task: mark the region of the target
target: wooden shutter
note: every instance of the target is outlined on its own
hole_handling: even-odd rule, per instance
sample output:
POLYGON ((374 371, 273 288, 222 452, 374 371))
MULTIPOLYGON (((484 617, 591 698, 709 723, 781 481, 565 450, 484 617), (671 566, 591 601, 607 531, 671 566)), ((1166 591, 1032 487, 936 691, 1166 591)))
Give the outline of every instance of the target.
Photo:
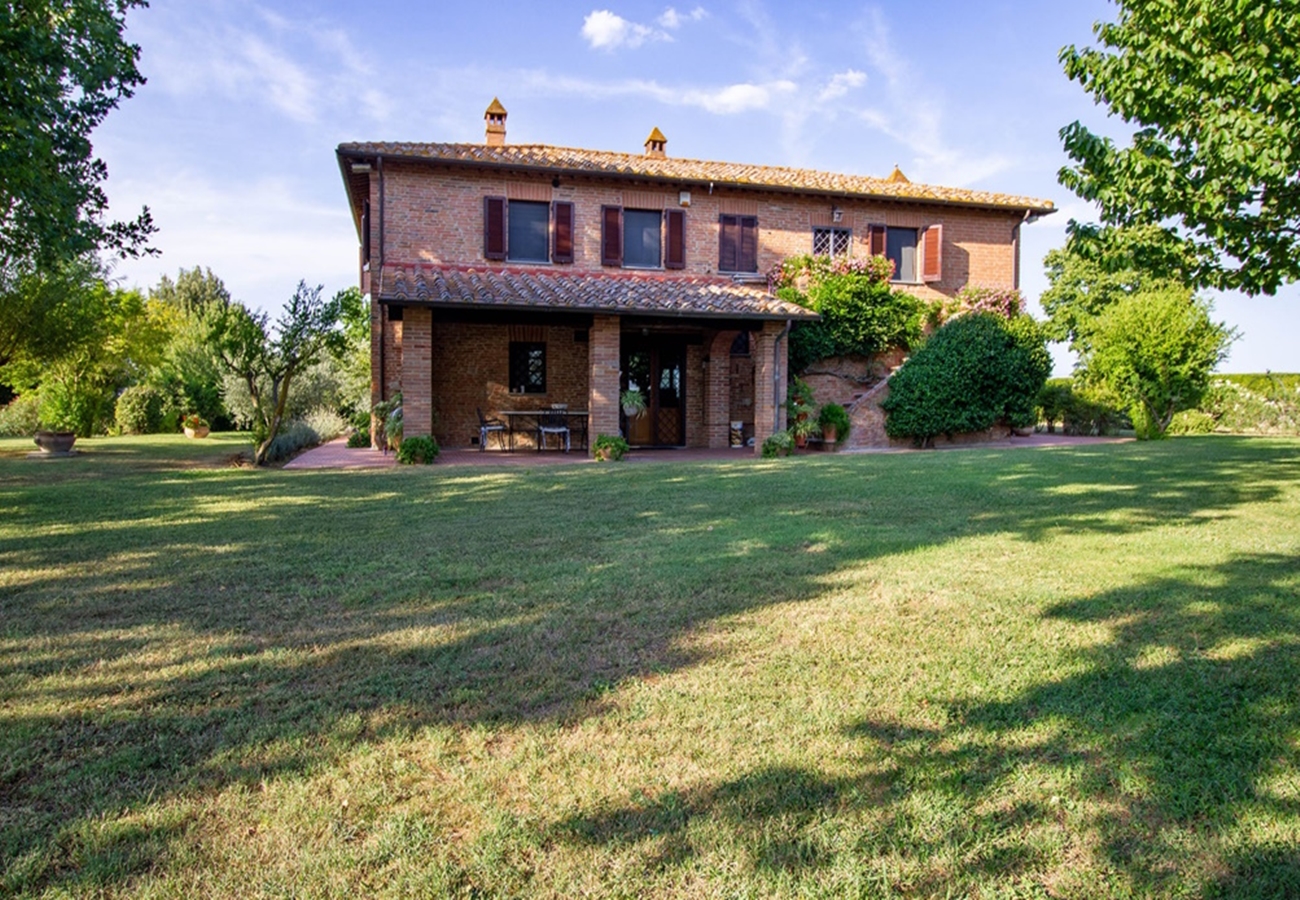
POLYGON ((923 250, 922 271, 922 282, 936 282, 942 280, 942 225, 934 225, 924 229, 922 237, 923 250))
POLYGON ((734 215, 724 215, 720 216, 719 222, 720 244, 718 269, 722 272, 734 272, 738 270, 740 238, 739 233, 739 217, 734 215))
POLYGON ((552 252, 551 257, 553 263, 572 263, 574 259, 574 206, 572 202, 557 201, 552 204, 552 252))
POLYGON ((370 263, 371 251, 371 211, 370 202, 367 198, 363 203, 361 219, 361 253, 363 265, 367 265, 370 263))
POLYGON ((664 264, 666 269, 685 269, 685 211, 678 209, 670 209, 665 211, 665 220, 666 242, 664 264))
POLYGON ((873 224, 868 226, 868 232, 869 254, 875 256, 884 256, 887 252, 886 229, 885 225, 873 224))
POLYGON ((739 223, 740 242, 738 260, 738 271, 747 272, 758 272, 757 251, 757 243, 758 221, 756 217, 750 216, 742 216, 739 223))
POLYGON ((601 237, 601 260, 603 266, 621 266, 623 257, 622 246, 622 208, 617 206, 602 206, 601 213, 602 232, 601 237))
POLYGON ((491 260, 504 260, 506 256, 506 199, 502 197, 484 197, 484 258, 491 260))

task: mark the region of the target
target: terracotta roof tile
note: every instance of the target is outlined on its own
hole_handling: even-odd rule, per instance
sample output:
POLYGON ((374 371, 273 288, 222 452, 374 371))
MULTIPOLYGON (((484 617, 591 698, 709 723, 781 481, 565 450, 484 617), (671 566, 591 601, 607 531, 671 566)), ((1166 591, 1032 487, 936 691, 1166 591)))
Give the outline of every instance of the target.
POLYGON ((339 156, 370 156, 381 154, 387 157, 524 170, 530 169, 650 179, 678 183, 692 183, 779 190, 807 191, 849 197, 956 204, 981 207, 1028 210, 1043 214, 1054 211, 1054 204, 1048 200, 966 189, 926 185, 904 181, 797 168, 669 158, 533 144, 490 145, 478 144, 389 142, 341 143, 338 148, 339 156))
POLYGON ((479 267, 431 267, 394 265, 384 267, 380 298, 389 302, 408 302, 477 307, 530 308, 659 315, 771 319, 813 319, 815 314, 799 306, 774 297, 763 287, 734 283, 730 279, 626 274, 588 274, 479 267))

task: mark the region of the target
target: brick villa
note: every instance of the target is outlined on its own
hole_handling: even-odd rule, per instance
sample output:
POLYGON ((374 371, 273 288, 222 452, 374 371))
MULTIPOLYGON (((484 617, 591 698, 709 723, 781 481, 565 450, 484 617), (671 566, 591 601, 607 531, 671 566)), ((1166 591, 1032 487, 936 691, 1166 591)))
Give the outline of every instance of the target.
MULTIPOLYGON (((952 296, 966 284, 1018 288, 1021 225, 1053 211, 1050 201, 910 183, 897 168, 888 179, 787 168, 671 158, 658 128, 649 135, 643 155, 506 142, 506 111, 496 99, 487 110, 485 144, 345 142, 336 151, 361 245, 361 289, 372 301, 372 400, 403 392, 406 435, 433 434, 443 446, 469 446, 480 441, 479 411, 489 418, 565 404, 574 412, 575 436, 586 412, 590 436, 623 433, 634 446, 727 447, 730 423, 739 421, 755 445, 783 426, 787 329, 812 313, 769 294, 765 273, 783 258, 811 252, 848 255, 885 254, 895 261, 895 282, 924 299, 952 296), (620 410, 620 390, 640 388, 649 406, 630 420, 620 410)), ((518 435, 517 446, 533 446, 530 432, 518 435)))

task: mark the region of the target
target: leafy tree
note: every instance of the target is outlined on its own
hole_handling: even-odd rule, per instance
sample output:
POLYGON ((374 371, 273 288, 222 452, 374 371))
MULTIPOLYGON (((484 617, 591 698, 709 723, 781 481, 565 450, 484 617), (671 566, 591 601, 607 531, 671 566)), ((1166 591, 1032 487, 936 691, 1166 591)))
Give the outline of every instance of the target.
POLYGON ((890 396, 881 404, 886 413, 886 432, 892 437, 908 437, 925 446, 936 436, 983 431, 1002 421, 1014 427, 1027 427, 1035 421, 1035 401, 1052 367, 1040 329, 1031 317, 1021 314, 1009 320, 990 312, 961 315, 939 328, 889 380, 890 396))
POLYGON ((1193 297, 1187 288, 1168 288, 1138 292, 1120 299, 1101 314, 1092 333, 1091 351, 1082 359, 1087 380, 1112 393, 1129 412, 1139 439, 1163 437, 1176 412, 1196 407, 1208 389, 1213 368, 1222 360, 1235 334, 1223 324, 1211 322, 1209 303, 1193 297))
POLYGON ((1192 284, 1267 293, 1300 276, 1300 89, 1300 6, 1293 2, 1258 2, 1211 0, 1118 0, 1118 21, 1094 26, 1100 46, 1081 49, 1068 45, 1060 55, 1066 74, 1137 131, 1123 149, 1076 122, 1061 130, 1064 147, 1075 165, 1061 170, 1060 181, 1081 197, 1099 204, 1104 223, 1119 226, 1176 224, 1193 254, 1192 284))
POLYGON ((226 370, 240 379, 247 389, 254 408, 255 461, 259 466, 266 461, 268 452, 284 422, 290 391, 297 377, 329 352, 337 352, 344 342, 340 321, 343 302, 339 295, 328 301, 321 299, 322 287, 308 288, 305 282, 301 283, 272 328, 267 313, 253 313, 237 302, 227 306, 215 317, 210 334, 211 344, 226 370))
POLYGON ((158 366, 149 379, 169 395, 178 397, 187 412, 195 412, 218 427, 226 427, 230 422, 222 391, 223 369, 209 339, 214 323, 231 304, 231 297, 223 282, 209 270, 196 267, 189 270, 181 269, 175 281, 164 275, 150 293, 150 299, 165 306, 174 316, 172 335, 158 366))
POLYGON ((1049 252, 1044 261, 1050 285, 1039 299, 1048 317, 1043 329, 1049 340, 1069 341, 1072 350, 1085 355, 1090 347, 1090 333, 1098 317, 1118 300, 1141 291, 1185 286, 1192 277, 1196 263, 1194 250, 1159 226, 1135 226, 1128 228, 1101 227, 1070 221, 1066 246, 1049 252))
POLYGON ((150 298, 166 303, 187 313, 200 312, 210 308, 228 306, 231 302, 231 296, 223 281, 210 270, 196 266, 189 270, 181 268, 175 281, 166 275, 161 276, 158 285, 150 290, 150 298))
POLYGON ((17 0, 0 5, 0 89, 4 99, 0 106, 0 269, 11 271, 27 266, 43 268, 97 249, 109 248, 128 255, 140 255, 153 228, 147 207, 134 222, 104 223, 108 199, 101 186, 108 173, 105 164, 93 156, 90 134, 106 115, 145 81, 137 69, 140 48, 123 40, 126 10, 145 5, 144 0, 17 0))

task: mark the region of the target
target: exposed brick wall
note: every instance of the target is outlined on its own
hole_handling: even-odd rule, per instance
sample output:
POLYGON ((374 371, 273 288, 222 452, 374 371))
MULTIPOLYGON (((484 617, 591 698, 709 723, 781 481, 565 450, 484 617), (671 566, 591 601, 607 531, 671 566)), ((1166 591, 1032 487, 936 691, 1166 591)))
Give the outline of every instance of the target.
MULTIPOLYGON (((941 282, 899 286, 928 299, 951 295, 968 283, 992 287, 1015 286, 1016 227, 1022 218, 1015 210, 982 210, 948 206, 811 197, 720 188, 712 194, 693 187, 691 205, 686 211, 686 274, 716 274, 718 262, 718 217, 723 209, 756 209, 759 221, 759 269, 764 272, 784 257, 812 252, 812 225, 826 223, 832 203, 843 210, 840 226, 853 229, 853 255, 866 256, 868 224, 913 228, 943 224, 944 268, 941 282)), ((609 205, 657 206, 652 197, 667 208, 678 208, 678 189, 639 185, 625 187, 618 182, 582 177, 561 176, 559 187, 551 188, 551 176, 533 177, 388 161, 385 170, 384 239, 386 261, 413 264, 483 264, 483 197, 525 195, 530 185, 556 199, 575 202, 575 261, 570 265, 540 267, 579 271, 609 271, 600 265, 600 206, 609 205)), ((377 221, 379 204, 372 188, 372 211, 377 221)))
MULTIPOLYGON (((435 361, 431 385, 433 394, 434 432, 440 443, 452 447, 466 447, 479 435, 477 409, 481 408, 487 416, 498 416, 502 410, 523 410, 545 408, 554 403, 567 403, 572 410, 587 409, 589 369, 588 344, 575 342, 575 327, 530 326, 526 338, 546 343, 546 392, 521 394, 509 391, 509 345, 512 338, 510 325, 440 321, 435 311, 433 325, 433 353, 435 361)), ((533 447, 534 435, 516 434, 515 447, 533 447)))
POLYGON ((705 446, 712 448, 724 448, 728 446, 728 434, 731 411, 730 407, 731 369, 730 349, 739 331, 724 331, 718 333, 710 343, 708 353, 710 362, 704 385, 704 418, 705 446))
POLYGON ((616 316, 596 315, 589 333, 589 389, 590 433, 593 443, 596 436, 602 434, 619 435, 619 421, 620 319, 616 316))
POLYGON ((783 374, 788 371, 787 361, 788 335, 777 340, 784 328, 784 323, 766 322, 750 345, 754 360, 754 423, 755 453, 760 452, 763 441, 775 432, 786 428, 784 405, 787 392, 786 378, 781 378, 778 393, 774 398, 775 364, 783 374))
POLYGON ((403 437, 432 435, 432 375, 434 359, 432 353, 432 315, 428 308, 410 308, 405 311, 403 323, 402 363, 403 405, 403 437))

